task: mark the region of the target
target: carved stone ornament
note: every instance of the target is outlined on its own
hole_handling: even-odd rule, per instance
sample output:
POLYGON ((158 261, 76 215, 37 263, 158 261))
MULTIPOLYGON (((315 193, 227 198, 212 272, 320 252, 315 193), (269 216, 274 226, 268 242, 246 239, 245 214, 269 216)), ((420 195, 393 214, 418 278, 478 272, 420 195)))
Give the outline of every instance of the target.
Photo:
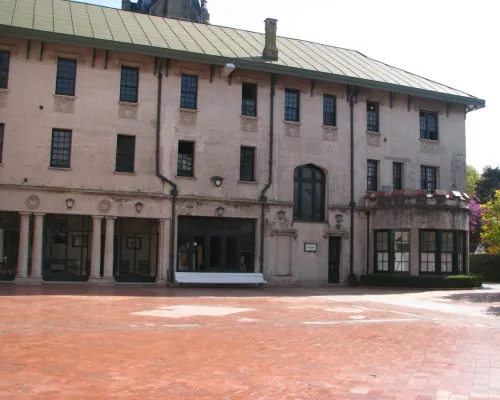
POLYGON ((106 213, 110 211, 111 207, 112 206, 110 201, 108 200, 103 200, 99 202, 98 207, 99 211, 103 213, 106 213))
POLYGON ((182 125, 196 127, 197 125, 197 117, 198 111, 196 110, 183 109, 179 109, 179 124, 182 125))
POLYGON ((296 137, 300 137, 300 129, 301 123, 298 122, 284 121, 285 127, 285 135, 287 136, 296 137))
POLYGON ((245 116, 241 116, 241 130, 245 132, 257 132, 258 128, 258 118, 256 117, 245 116))
POLYGON ((32 195, 33 196, 29 196, 25 201, 25 204, 27 208, 32 209, 36 209, 38 208, 40 204, 40 200, 38 196, 32 195))
POLYGON ((434 154, 441 154, 442 152, 442 148, 439 141, 420 139, 420 149, 421 153, 434 154))
POLYGON ((8 90, 4 89, 0 89, 0 107, 6 107, 7 105, 8 94, 8 90))
POLYGON ((381 139, 381 133, 367 132, 367 145, 369 146, 380 147, 381 139))
POLYGON ((119 118, 124 119, 128 119, 137 120, 138 110, 138 103, 119 102, 119 118))
POLYGON ((54 95, 54 106, 53 108, 54 112, 64 113, 68 113, 73 114, 75 109, 75 97, 71 96, 68 96, 54 95))
POLYGON ((337 127, 329 126, 323 126, 323 139, 326 141, 337 141, 338 137, 338 129, 337 127))

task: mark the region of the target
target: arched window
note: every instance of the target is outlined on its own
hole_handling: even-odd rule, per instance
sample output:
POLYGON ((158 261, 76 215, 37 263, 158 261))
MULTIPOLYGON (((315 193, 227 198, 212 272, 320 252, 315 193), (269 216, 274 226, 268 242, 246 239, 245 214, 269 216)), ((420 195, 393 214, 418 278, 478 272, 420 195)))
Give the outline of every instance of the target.
POLYGON ((318 168, 310 164, 301 166, 295 168, 294 175, 294 219, 305 221, 325 221, 325 174, 318 168))

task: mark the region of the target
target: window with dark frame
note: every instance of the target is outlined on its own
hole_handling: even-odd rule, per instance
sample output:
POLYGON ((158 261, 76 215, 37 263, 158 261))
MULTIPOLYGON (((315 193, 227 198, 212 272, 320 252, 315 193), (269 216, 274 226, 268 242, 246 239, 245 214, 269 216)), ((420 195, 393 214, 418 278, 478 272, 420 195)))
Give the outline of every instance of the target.
POLYGON ((374 132, 379 132, 379 105, 377 102, 369 101, 367 103, 367 131, 374 132))
POLYGON ((425 189, 428 193, 433 194, 437 188, 437 167, 421 166, 421 189, 425 189))
POLYGON ((395 162, 393 164, 393 190, 402 190, 403 184, 403 163, 395 162))
POLYGON ((305 221, 312 221, 323 222, 325 219, 325 175, 323 171, 312 165, 305 165, 294 168, 294 220, 305 221))
POLYGON ((242 146, 240 149, 240 181, 251 182, 255 182, 255 148, 242 146))
POLYGON ((122 66, 121 70, 120 93, 120 101, 122 102, 137 103, 138 101, 139 70, 139 68, 132 67, 122 66))
POLYGON ((375 232, 375 272, 398 273, 410 273, 410 232, 405 230, 382 230, 375 232))
POLYGON ((438 140, 438 116, 436 112, 420 111, 420 138, 430 140, 438 140))
POLYGON ((117 135, 116 160, 116 164, 115 171, 117 172, 134 173, 135 146, 135 136, 125 135, 117 135))
POLYGON ((67 59, 59 58, 58 61, 57 71, 56 88, 56 95, 75 96, 76 70, 77 64, 76 60, 67 59))
POLYGON ((378 161, 376 160, 368 160, 367 163, 367 191, 377 191, 378 189, 378 161))
POLYGON ((336 97, 332 95, 324 94, 323 99, 323 125, 328 126, 336 126, 337 122, 336 121, 336 97))
POLYGON ((428 230, 420 230, 420 273, 425 274, 456 274, 465 273, 465 238, 466 236, 464 231, 428 230))
POLYGON ((10 52, 8 51, 0 51, 0 88, 3 89, 7 89, 8 87, 9 68, 10 64, 10 52))
POLYGON ((198 76, 194 75, 187 75, 183 74, 181 81, 181 95, 180 108, 197 110, 197 103, 198 81, 198 76))
POLYGON ((3 149, 4 133, 4 129, 5 127, 3 123, 0 123, 0 165, 3 161, 3 149))
POLYGON ((179 141, 178 148, 178 155, 177 176, 190 177, 194 177, 194 147, 195 143, 188 141, 179 141))
POLYGON ((300 121, 300 109, 299 104, 300 98, 300 94, 299 90, 291 89, 285 89, 285 121, 298 122, 300 121))
POLYGON ((242 82, 242 115, 247 116, 252 116, 257 117, 257 84, 242 82))
POLYGON ((53 129, 52 134, 51 152, 50 167, 59 168, 70 168, 71 149, 72 135, 72 131, 70 130, 53 129))

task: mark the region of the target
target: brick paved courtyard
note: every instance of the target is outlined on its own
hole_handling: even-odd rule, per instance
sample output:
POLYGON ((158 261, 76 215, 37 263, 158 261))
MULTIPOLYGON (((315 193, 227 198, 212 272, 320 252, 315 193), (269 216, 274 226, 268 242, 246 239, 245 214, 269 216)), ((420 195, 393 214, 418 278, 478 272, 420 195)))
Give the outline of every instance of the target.
POLYGON ((500 399, 500 289, 494 286, 482 291, 451 292, 409 292, 338 288, 205 289, 201 288, 167 289, 135 286, 89 287, 82 285, 46 285, 38 287, 6 285, 0 285, 0 399, 315 399, 500 399))

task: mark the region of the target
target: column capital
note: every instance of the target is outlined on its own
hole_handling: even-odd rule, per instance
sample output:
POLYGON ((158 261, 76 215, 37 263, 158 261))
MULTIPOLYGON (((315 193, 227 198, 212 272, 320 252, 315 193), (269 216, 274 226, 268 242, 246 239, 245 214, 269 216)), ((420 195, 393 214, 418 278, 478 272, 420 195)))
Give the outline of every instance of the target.
POLYGON ((25 217, 33 215, 32 214, 32 212, 21 211, 20 213, 19 211, 19 215, 22 217, 25 217))
POLYGON ((43 217, 47 214, 45 213, 40 213, 36 212, 32 214, 36 217, 43 217))
POLYGON ((105 219, 108 220, 115 220, 118 218, 115 216, 106 216, 105 219))
POLYGON ((97 215, 93 215, 92 217, 93 219, 97 219, 101 220, 105 217, 103 216, 97 215))

